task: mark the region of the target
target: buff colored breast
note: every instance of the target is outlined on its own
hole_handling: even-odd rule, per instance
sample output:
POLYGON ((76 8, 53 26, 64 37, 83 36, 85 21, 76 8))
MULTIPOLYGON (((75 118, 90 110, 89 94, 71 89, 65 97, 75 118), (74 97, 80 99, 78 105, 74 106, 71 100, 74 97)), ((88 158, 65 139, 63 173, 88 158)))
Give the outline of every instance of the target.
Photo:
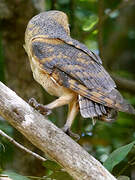
POLYGON ((64 87, 59 85, 50 75, 44 72, 43 74, 43 71, 40 66, 40 65, 34 58, 30 58, 30 63, 33 74, 34 79, 43 86, 44 89, 51 95, 57 96, 60 97, 60 96, 73 93, 72 91, 64 87))

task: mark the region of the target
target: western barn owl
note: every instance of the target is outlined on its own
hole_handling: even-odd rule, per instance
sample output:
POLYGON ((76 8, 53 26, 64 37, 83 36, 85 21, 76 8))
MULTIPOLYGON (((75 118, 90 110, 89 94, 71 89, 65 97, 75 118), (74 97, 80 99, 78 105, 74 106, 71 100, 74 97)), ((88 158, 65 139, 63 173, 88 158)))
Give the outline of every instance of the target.
POLYGON ((117 111, 121 111, 133 114, 135 114, 135 110, 131 105, 126 102, 116 88, 115 83, 107 72, 102 65, 100 57, 91 51, 83 44, 75 40, 70 37, 70 33, 67 15, 60 11, 47 11, 39 14, 33 17, 29 22, 26 30, 25 37, 25 49, 28 55, 34 79, 43 86, 44 89, 50 94, 58 97, 59 98, 47 105, 36 104, 36 102, 33 98, 31 101, 41 113, 45 114, 54 108, 68 104, 69 110, 67 119, 66 123, 64 127, 64 131, 70 134, 70 128, 75 117, 79 110, 82 117, 87 118, 97 118, 108 122, 116 119, 117 111))

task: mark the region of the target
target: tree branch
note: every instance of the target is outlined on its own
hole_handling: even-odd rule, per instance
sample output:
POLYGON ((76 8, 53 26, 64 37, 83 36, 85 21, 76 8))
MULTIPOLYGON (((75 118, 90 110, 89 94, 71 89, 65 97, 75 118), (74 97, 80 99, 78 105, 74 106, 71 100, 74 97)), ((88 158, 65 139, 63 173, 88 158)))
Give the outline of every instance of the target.
POLYGON ((119 89, 130 92, 131 93, 135 93, 135 81, 133 80, 129 80, 125 78, 117 76, 113 74, 111 74, 112 77, 116 83, 119 89))
POLYGON ((16 95, 16 93, 11 90, 2 83, 0 81, 0 115, 3 117, 19 131, 30 141, 37 147, 59 164, 76 180, 116 180, 99 162, 68 136, 60 129, 55 126, 54 124, 49 121, 42 115, 35 110, 30 106, 26 102, 16 95))
POLYGON ((48 160, 39 155, 35 153, 23 146, 17 142, 12 138, 5 133, 1 130, 0 131, 0 135, 4 137, 10 141, 10 142, 24 151, 28 153, 38 159, 44 162, 44 161, 48 160))
POLYGON ((98 40, 99 54, 102 60, 103 58, 104 60, 104 53, 103 38, 103 32, 102 19, 104 16, 103 17, 104 13, 104 0, 99 0, 98 3, 98 16, 99 20, 97 25, 98 27, 98 40))

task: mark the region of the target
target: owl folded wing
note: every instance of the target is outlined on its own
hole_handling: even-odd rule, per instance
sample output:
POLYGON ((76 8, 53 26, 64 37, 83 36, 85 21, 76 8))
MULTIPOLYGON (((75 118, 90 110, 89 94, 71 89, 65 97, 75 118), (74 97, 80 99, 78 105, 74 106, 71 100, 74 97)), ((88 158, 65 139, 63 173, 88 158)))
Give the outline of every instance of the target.
POLYGON ((59 84, 70 89, 83 96, 87 98, 96 102, 115 109, 126 112, 133 113, 133 107, 127 103, 122 97, 119 92, 115 89, 116 85, 110 76, 103 67, 100 62, 98 63, 97 59, 97 55, 94 56, 93 52, 89 51, 89 54, 83 50, 81 50, 81 46, 78 45, 76 46, 59 39, 49 39, 37 38, 32 41, 32 54, 35 59, 40 63, 42 70, 49 73, 59 84), (89 55, 92 53, 92 57, 89 55))

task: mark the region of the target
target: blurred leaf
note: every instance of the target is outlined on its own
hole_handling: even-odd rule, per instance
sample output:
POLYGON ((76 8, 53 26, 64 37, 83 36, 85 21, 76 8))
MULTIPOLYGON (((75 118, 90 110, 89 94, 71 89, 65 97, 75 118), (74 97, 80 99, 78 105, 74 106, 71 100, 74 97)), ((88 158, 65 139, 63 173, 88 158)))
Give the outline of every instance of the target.
MULTIPOLYGON (((88 0, 92 2, 97 2, 97 0, 88 0)), ((80 0, 80 2, 89 1, 87 0, 80 0)))
POLYGON ((98 21, 98 16, 96 15, 91 15, 90 17, 85 23, 83 27, 83 30, 86 31, 90 31, 93 27, 98 21))
POLYGON ((56 2, 62 5, 64 4, 68 4, 70 0, 58 0, 58 2, 56 2))
POLYGON ((98 30, 97 29, 93 31, 92 34, 94 35, 98 34, 98 30))
POLYGON ((127 155, 132 148, 135 143, 135 141, 133 141, 133 142, 127 145, 121 147, 112 152, 105 162, 103 164, 106 168, 107 169, 110 171, 112 171, 112 170, 114 167, 115 166, 123 160, 127 155))
POLYGON ((46 0, 45 10, 50 10, 51 8, 52 2, 50 0, 46 0))
POLYGON ((2 168, 9 162, 13 161, 14 155, 14 151, 13 146, 9 141, 5 139, 3 141, 3 137, 0 137, 0 165, 2 168))
POLYGON ((124 77, 128 79, 132 79, 130 80, 134 79, 134 77, 132 73, 128 71, 124 70, 117 70, 119 71, 115 71, 114 76, 115 74, 121 76, 119 77, 124 77))
POLYGON ((120 176, 116 179, 119 180, 129 180, 131 179, 127 176, 120 176))
POLYGON ((134 125, 134 122, 132 118, 132 115, 121 112, 119 112, 118 121, 117 119, 117 124, 119 124, 121 128, 122 126, 126 128, 127 128, 134 125))
MULTIPOLYGON (((4 168, 4 167, 7 163, 12 161, 14 157, 14 147, 9 140, 8 141, 5 137, 1 136, 0 137, 0 166, 4 168)), ((5 121, 1 118, 0 119, 0 129, 6 133, 10 136, 12 137, 13 135, 13 128, 5 121)))
POLYGON ((111 9, 107 9, 105 11, 106 14, 108 14, 111 18, 115 18, 118 17, 119 14, 119 10, 115 10, 115 11, 111 12, 111 9), (111 12, 111 13, 110 13, 111 12))
POLYGON ((109 15, 111 18, 115 18, 119 16, 119 10, 115 10, 115 11, 109 14, 109 15))
POLYGON ((59 180, 72 180, 74 179, 65 172, 59 171, 60 172, 55 172, 48 177, 54 179, 59 180))
POLYGON ((47 178, 50 178, 58 180, 73 180, 69 174, 68 176, 68 173, 62 171, 62 167, 55 162, 50 160, 48 160, 44 162, 43 165, 50 170, 54 172, 50 174, 52 175, 47 176, 49 177, 47 178))
POLYGON ((44 162, 43 165, 47 168, 53 171, 57 171, 62 169, 62 167, 55 162, 50 160, 48 160, 44 162))
POLYGON ((4 171, 3 174, 8 175, 8 177, 12 179, 13 180, 30 180, 30 179, 24 176, 18 174, 14 172, 8 171, 4 171))
POLYGON ((8 124, 7 121, 1 120, 0 118, 0 129, 6 133, 10 136, 13 136, 13 127, 8 124))
POLYGON ((96 52, 94 53, 98 54, 98 49, 97 51, 98 46, 97 42, 92 40, 86 40, 85 43, 87 47, 93 51, 95 50, 96 52))

